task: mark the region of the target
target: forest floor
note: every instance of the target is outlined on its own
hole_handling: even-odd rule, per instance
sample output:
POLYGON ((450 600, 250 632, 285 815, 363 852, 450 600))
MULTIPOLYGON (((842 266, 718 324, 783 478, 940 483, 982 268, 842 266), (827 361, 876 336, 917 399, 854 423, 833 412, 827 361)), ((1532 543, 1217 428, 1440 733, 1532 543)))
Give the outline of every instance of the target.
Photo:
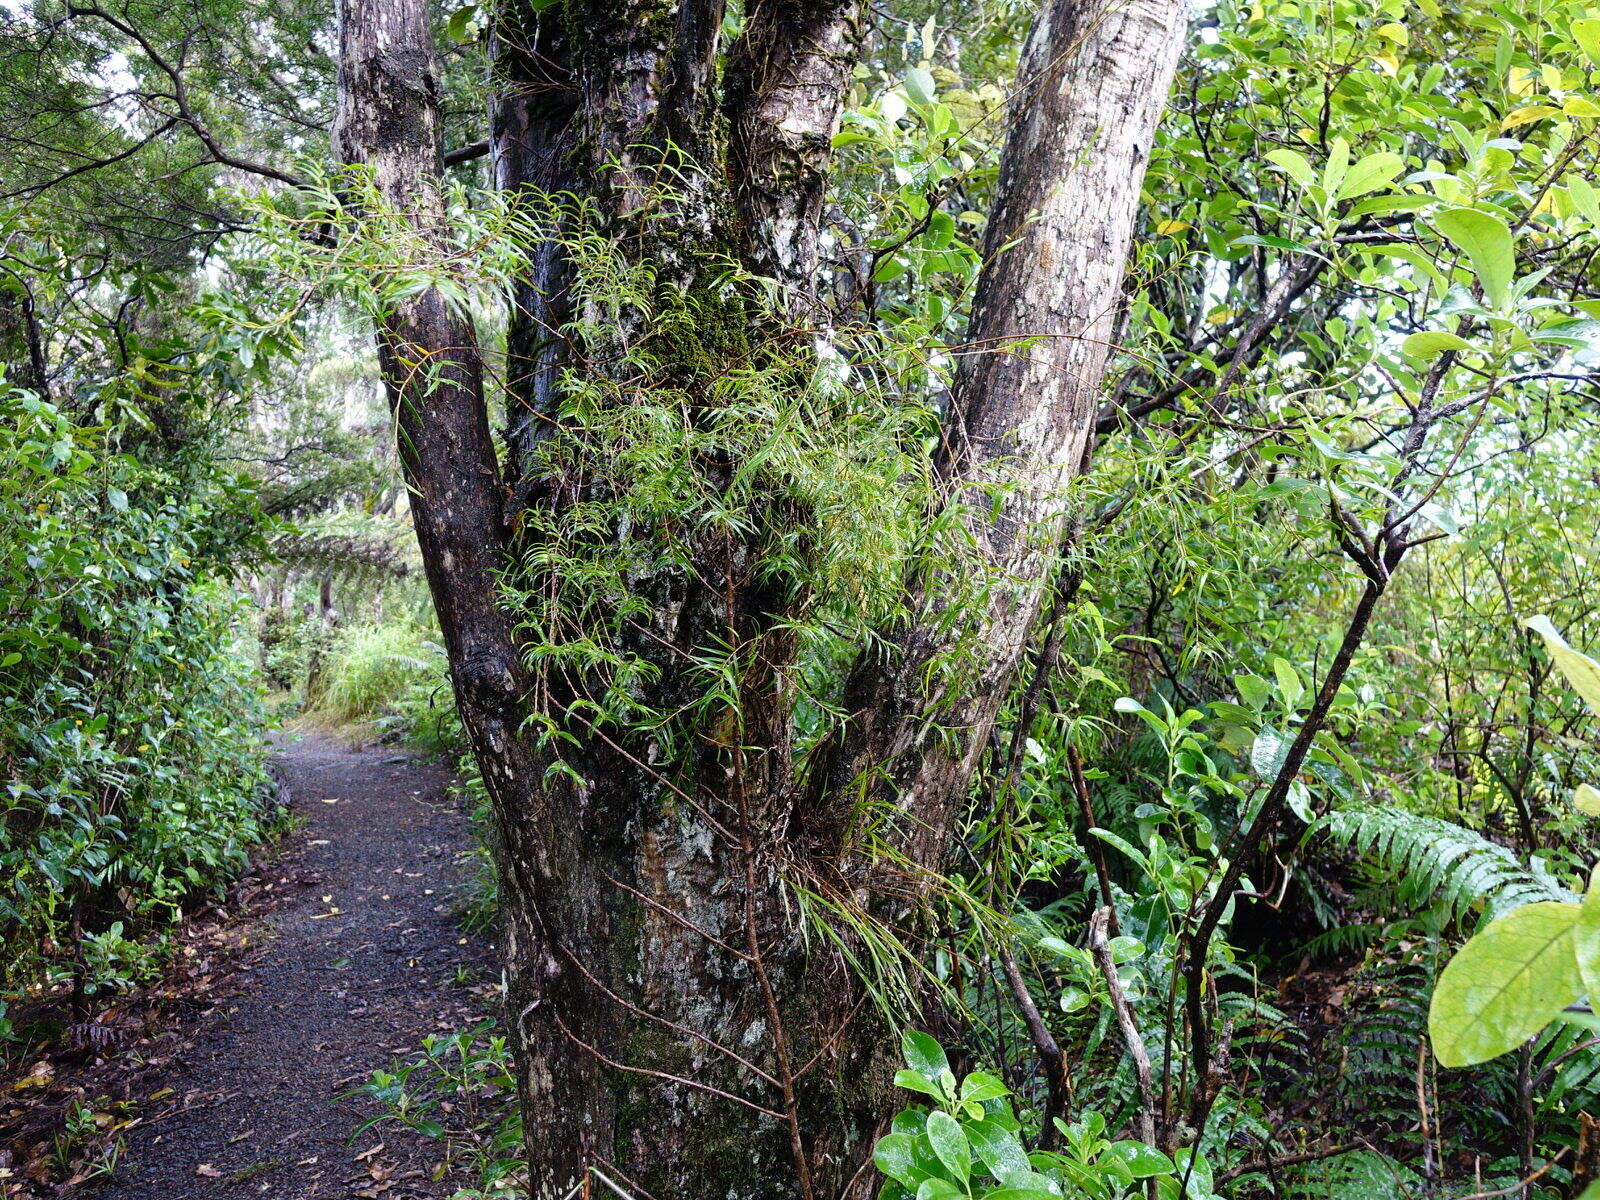
POLYGON ((441 768, 381 746, 357 749, 323 733, 286 738, 281 755, 298 825, 274 857, 259 868, 248 897, 182 951, 192 959, 203 954, 211 973, 190 981, 189 1011, 129 1052, 100 1056, 80 1069, 65 1061, 55 1085, 86 1075, 70 1089, 109 1112, 134 1114, 119 1131, 123 1147, 110 1178, 84 1189, 100 1200, 280 1200, 438 1200, 468 1181, 441 1167, 443 1146, 389 1121, 352 1140, 359 1123, 383 1111, 373 1099, 347 1094, 394 1060, 415 1055, 423 1036, 464 1028, 485 1018, 491 950, 484 939, 464 934, 457 917, 465 875, 461 857, 473 840, 466 818, 447 792, 451 777, 441 768))

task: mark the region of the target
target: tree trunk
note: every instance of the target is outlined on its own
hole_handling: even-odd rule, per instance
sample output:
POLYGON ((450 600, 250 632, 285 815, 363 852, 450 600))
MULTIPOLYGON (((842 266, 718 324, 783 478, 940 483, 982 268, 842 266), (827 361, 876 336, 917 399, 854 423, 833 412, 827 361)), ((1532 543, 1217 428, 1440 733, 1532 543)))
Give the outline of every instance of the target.
MULTIPOLYGON (((709 397, 729 363, 790 362, 809 353, 828 160, 864 19, 860 0, 749 0, 737 39, 723 47, 721 0, 509 1, 496 9, 491 147, 498 187, 530 198, 570 191, 618 253, 649 268, 653 298, 689 320, 670 332, 617 322, 607 356, 573 354, 561 332, 583 303, 564 240, 541 244, 513 298, 504 456, 491 433, 474 330, 436 288, 397 301, 379 331, 380 364, 396 418, 411 504, 461 712, 493 804, 502 881, 508 997, 534 1197, 566 1197, 592 1176, 640 1197, 864 1197, 877 1191, 867 1155, 893 1104, 887 1067, 897 1051, 839 945, 802 927, 799 883, 905 896, 845 837, 857 778, 885 766, 884 798, 919 817, 897 833, 918 865, 938 870, 981 746, 1012 681, 1060 535, 1066 485, 1085 454, 1149 142, 1182 35, 1182 0, 1050 4, 1029 44, 974 319, 974 341, 989 348, 1041 333, 1041 342, 967 358, 940 475, 951 499, 1003 477, 1006 500, 990 519, 967 518, 986 566, 1013 580, 955 634, 936 632, 946 592, 933 580, 895 660, 864 659, 850 677, 855 710, 808 790, 794 762, 795 658, 785 583, 756 568, 766 529, 733 535, 636 528, 626 522, 588 537, 620 557, 670 535, 686 550, 629 579, 650 610, 619 617, 612 651, 646 667, 626 696, 642 710, 675 714, 672 723, 633 728, 600 711, 597 670, 527 653, 513 613, 499 583, 509 572, 526 606, 560 584, 539 559, 568 516, 607 498, 603 475, 542 451, 583 440, 562 406, 561 372, 580 366, 606 404, 623 404, 637 379, 606 375, 638 344, 668 345, 660 370, 702 422, 716 419, 709 397), (980 666, 940 694, 919 683, 953 635, 979 640, 980 666), (775 309, 725 286, 729 260, 780 286, 775 309), (729 695, 707 704, 704 658, 714 649, 741 665, 729 695), (927 736, 935 711, 959 728, 936 747, 927 736)), ((436 70, 426 0, 342 0, 340 155, 371 170, 380 197, 442 260, 449 244, 440 185, 436 70)), ((738 462, 705 462, 704 487, 730 487, 738 462)), ((778 527, 789 513, 756 514, 778 527)))
POLYGON ((849 823, 853 782, 875 774, 879 797, 914 819, 902 822, 900 847, 917 866, 937 870, 943 861, 956 807, 962 801, 1041 611, 1049 571, 1058 558, 1071 505, 1070 483, 1086 463, 1151 141, 1175 71, 1185 27, 1185 0, 1135 0, 1107 5, 1091 0, 1052 0, 1038 16, 1021 61, 996 199, 986 230, 986 256, 937 470, 951 500, 971 503, 966 523, 989 577, 999 582, 952 635, 946 618, 956 589, 948 579, 934 578, 918 599, 925 617, 898 636, 898 660, 889 670, 864 657, 853 672, 846 703, 852 719, 820 779, 810 820, 819 837, 835 842, 849 823), (956 635, 971 643, 972 655, 931 689, 925 681, 956 635))
POLYGON ((45 339, 40 327, 32 295, 24 281, 19 278, 13 281, 0 281, 0 366, 8 383, 34 392, 47 401, 51 399, 45 353, 45 339))

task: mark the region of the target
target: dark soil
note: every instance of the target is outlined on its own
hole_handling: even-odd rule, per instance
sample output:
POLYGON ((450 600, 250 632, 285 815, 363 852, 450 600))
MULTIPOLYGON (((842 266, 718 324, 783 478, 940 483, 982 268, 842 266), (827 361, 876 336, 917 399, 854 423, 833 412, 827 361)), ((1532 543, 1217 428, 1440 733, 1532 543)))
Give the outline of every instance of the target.
POLYGON ((113 1177, 93 1191, 107 1200, 325 1200, 380 1196, 388 1200, 436 1200, 468 1181, 440 1168, 443 1147, 388 1121, 351 1143, 353 1130, 380 1110, 367 1097, 339 1098, 378 1069, 414 1052, 425 1034, 458 1029, 484 1017, 483 987, 466 987, 461 967, 481 986, 488 976, 490 947, 463 932, 456 917, 464 877, 461 856, 471 843, 466 819, 445 792, 450 778, 442 769, 381 746, 355 750, 327 736, 306 735, 285 744, 283 764, 295 811, 303 820, 283 857, 269 868, 265 887, 282 895, 244 929, 234 922, 232 944, 248 947, 217 975, 226 999, 185 1032, 188 1040, 161 1065, 142 1071, 127 1094, 139 1115, 124 1130, 126 1145, 113 1177))

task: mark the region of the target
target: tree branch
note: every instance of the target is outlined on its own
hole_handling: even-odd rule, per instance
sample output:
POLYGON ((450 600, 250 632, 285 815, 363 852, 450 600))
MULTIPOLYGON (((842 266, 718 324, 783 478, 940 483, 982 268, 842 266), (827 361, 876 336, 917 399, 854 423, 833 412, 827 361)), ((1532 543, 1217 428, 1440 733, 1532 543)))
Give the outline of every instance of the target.
POLYGON ((170 80, 173 90, 168 99, 178 107, 178 114, 173 123, 180 121, 188 125, 216 163, 280 182, 295 189, 309 186, 304 180, 271 166, 241 158, 226 150, 210 131, 191 106, 180 67, 168 61, 140 31, 135 25, 98 7, 70 4, 66 10, 70 17, 91 17, 101 20, 136 43, 149 61, 170 80))

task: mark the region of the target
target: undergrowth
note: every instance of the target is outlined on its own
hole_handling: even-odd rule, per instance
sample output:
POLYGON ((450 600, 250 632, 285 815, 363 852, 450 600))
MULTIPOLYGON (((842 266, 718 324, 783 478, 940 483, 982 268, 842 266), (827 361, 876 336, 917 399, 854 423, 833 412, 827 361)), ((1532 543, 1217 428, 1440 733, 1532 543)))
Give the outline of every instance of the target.
POLYGON ((261 681, 241 652, 243 608, 228 584, 229 557, 254 539, 259 519, 238 483, 205 464, 176 461, 159 468, 118 453, 101 429, 78 425, 61 410, 27 393, 0 391, 0 607, 0 770, 9 782, 0 795, 0 995, 14 1002, 66 984, 77 996, 135 981, 143 974, 129 939, 177 920, 192 897, 212 891, 237 875, 275 817, 278 796, 265 770, 261 681))

